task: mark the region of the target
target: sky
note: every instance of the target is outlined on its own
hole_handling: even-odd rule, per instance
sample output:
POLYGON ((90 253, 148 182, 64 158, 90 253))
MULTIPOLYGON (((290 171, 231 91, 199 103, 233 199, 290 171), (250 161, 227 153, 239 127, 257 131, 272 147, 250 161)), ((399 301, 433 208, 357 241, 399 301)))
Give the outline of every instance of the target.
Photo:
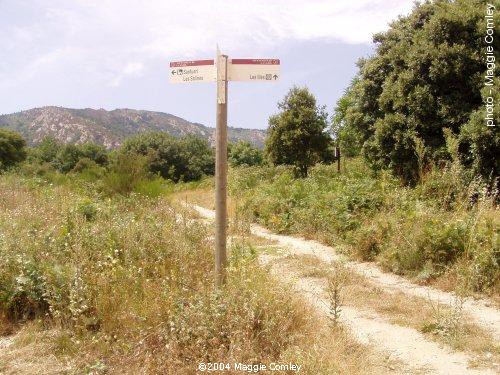
POLYGON ((0 0, 0 114, 10 113, 41 106, 52 105, 74 108, 131 108, 166 112, 210 126, 215 124, 216 94, 215 83, 169 84, 169 61, 215 58, 216 45, 231 58, 279 58, 281 62, 281 77, 277 83, 255 82, 230 82, 228 92, 228 122, 230 126, 265 129, 269 116, 277 112, 277 104, 293 85, 307 86, 329 113, 356 72, 356 61, 373 53, 372 34, 388 29, 391 21, 411 11, 413 0, 183 0, 0 0))

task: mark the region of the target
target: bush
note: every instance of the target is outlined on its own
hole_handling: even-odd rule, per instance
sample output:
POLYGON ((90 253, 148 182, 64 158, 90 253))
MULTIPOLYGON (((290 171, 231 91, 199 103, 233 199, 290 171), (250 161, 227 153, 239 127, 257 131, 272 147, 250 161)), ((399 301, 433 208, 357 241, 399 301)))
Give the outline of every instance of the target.
POLYGON ((229 163, 232 167, 241 166, 257 166, 262 164, 263 160, 263 152, 257 148, 253 146, 250 142, 246 141, 239 141, 234 144, 230 144, 228 155, 228 159, 229 163))
POLYGON ((0 129, 0 171, 4 170, 11 167, 24 160, 27 154, 25 149, 26 143, 22 136, 15 132, 5 129, 0 129))
POLYGON ((98 164, 96 163, 92 160, 88 158, 84 157, 84 158, 78 160, 78 161, 71 171, 74 172, 81 172, 88 169, 94 169, 98 167, 98 164))
POLYGON ((149 178, 149 174, 147 170, 148 161, 147 157, 139 155, 133 155, 121 153, 116 153, 112 159, 109 172, 104 176, 103 181, 105 191, 109 194, 127 194, 133 191, 141 183, 149 178))
POLYGON ((56 158, 63 145, 54 138, 50 137, 44 137, 40 143, 36 147, 32 149, 33 151, 33 157, 41 162, 52 163, 56 158))

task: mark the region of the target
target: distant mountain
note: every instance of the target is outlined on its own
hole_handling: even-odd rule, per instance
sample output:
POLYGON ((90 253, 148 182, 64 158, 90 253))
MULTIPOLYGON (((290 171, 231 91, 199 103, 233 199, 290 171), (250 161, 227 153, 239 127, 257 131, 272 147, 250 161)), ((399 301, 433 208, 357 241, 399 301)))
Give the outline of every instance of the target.
MULTIPOLYGON (((215 129, 197 123, 193 123, 179 117, 166 113, 141 110, 125 109, 118 109, 110 111, 102 109, 73 109, 50 106, 46 107, 36 108, 12 114, 0 115, 0 128, 7 128, 21 133, 30 145, 35 145, 48 135, 66 143, 77 143, 92 142, 101 144, 108 148, 114 148, 119 146, 125 138, 141 132, 160 131, 166 132, 176 137, 192 134, 205 138, 214 145, 215 129)), ((264 130, 235 128, 229 127, 228 132, 229 141, 246 140, 259 147, 263 147, 266 132, 264 130)))

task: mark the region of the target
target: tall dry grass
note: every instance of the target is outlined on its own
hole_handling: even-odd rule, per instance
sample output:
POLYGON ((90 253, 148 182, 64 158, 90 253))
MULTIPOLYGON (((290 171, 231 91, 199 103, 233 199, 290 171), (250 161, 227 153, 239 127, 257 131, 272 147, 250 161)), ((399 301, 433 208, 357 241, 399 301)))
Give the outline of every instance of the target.
MULTIPOLYGON (((348 353, 353 351, 353 343, 345 333, 333 333, 318 323, 311 311, 257 266, 254 253, 249 246, 232 247, 227 287, 218 291, 214 290, 212 276, 212 235, 209 228, 186 218, 164 199, 153 199, 133 194, 128 196, 114 195, 103 198, 92 189, 76 189, 72 183, 53 184, 37 178, 3 174, 0 178, 0 318, 3 334, 14 332, 20 327, 30 327, 14 345, 17 351, 30 347, 31 357, 28 362, 43 371, 43 358, 56 358, 65 365, 68 373, 194 374, 199 362, 225 362, 268 363, 272 361, 287 360, 308 364, 303 373, 331 373, 337 368, 357 374, 370 363, 359 360, 364 349, 356 345, 357 359, 350 360, 348 353), (332 343, 323 342, 325 335, 333 339, 332 343)), ((0 369, 6 372, 15 352, 6 351, 0 357, 5 360, 0 369)))

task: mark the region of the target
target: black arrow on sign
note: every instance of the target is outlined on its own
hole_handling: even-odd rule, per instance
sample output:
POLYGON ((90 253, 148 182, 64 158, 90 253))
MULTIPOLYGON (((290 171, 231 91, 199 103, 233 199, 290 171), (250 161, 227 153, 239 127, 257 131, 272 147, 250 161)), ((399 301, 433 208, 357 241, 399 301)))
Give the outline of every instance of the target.
POLYGON ((273 77, 275 80, 279 77, 275 74, 273 77))

